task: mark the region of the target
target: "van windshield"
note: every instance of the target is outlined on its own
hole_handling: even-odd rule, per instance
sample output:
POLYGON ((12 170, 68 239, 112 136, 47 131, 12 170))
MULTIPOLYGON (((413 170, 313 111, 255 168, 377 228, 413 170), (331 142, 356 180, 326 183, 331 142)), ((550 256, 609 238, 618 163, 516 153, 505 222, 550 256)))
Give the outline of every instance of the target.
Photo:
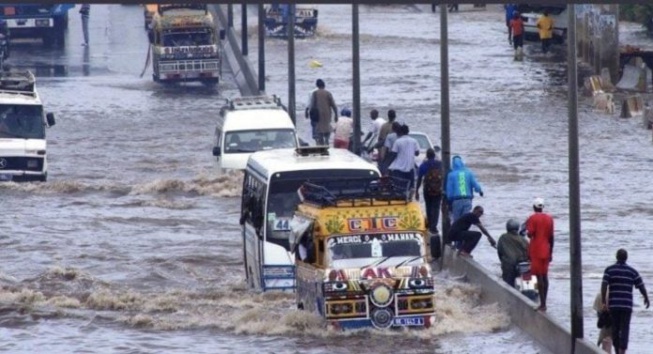
POLYGON ((295 148, 297 143, 294 130, 290 129, 272 129, 268 130, 257 130, 237 131, 227 132, 225 136, 224 149, 224 154, 237 153, 250 153, 262 150, 266 150, 286 148, 295 148))
POLYGON ((266 236, 268 241, 277 243, 289 249, 288 240, 290 233, 290 223, 299 202, 298 190, 303 183, 309 181, 316 183, 323 181, 338 179, 357 179, 374 177, 378 177, 378 173, 373 170, 362 169, 358 170, 324 169, 312 170, 281 172, 274 174, 270 181, 269 188, 266 211, 266 236))
POLYGON ((45 139, 45 129, 43 117, 43 110, 41 105, 5 105, 0 104, 0 138, 42 139, 45 139))

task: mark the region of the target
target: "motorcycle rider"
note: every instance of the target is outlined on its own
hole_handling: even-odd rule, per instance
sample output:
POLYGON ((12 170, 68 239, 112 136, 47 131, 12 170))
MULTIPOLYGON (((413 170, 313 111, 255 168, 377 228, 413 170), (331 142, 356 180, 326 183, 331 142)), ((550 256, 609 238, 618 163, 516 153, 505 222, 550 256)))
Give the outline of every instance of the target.
POLYGON ((515 278, 519 275, 516 268, 519 263, 528 260, 528 243, 524 237, 519 234, 520 224, 516 219, 509 219, 506 223, 506 230, 507 232, 500 236, 497 246, 498 255, 501 263, 502 275, 502 279, 508 284, 513 287, 515 286, 515 278))

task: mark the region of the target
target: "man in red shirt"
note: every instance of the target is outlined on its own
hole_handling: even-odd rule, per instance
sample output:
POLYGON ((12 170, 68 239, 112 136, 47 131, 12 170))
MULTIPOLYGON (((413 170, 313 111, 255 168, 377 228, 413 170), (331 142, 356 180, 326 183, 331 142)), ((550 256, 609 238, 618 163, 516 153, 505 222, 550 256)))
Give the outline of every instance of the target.
POLYGON ((514 59, 517 60, 523 60, 523 42, 524 26, 524 22, 518 11, 514 11, 513 18, 509 22, 509 37, 514 47, 515 52, 514 59))
POLYGON ((543 212, 544 202, 543 198, 535 198, 533 205, 534 214, 531 215, 526 222, 526 228, 528 236, 531 240, 529 246, 529 255, 531 262, 531 273, 537 277, 540 305, 536 310, 542 311, 546 311, 546 302, 549 284, 548 279, 548 270, 549 264, 552 260, 552 255, 554 243, 554 223, 553 219, 550 215, 543 212))

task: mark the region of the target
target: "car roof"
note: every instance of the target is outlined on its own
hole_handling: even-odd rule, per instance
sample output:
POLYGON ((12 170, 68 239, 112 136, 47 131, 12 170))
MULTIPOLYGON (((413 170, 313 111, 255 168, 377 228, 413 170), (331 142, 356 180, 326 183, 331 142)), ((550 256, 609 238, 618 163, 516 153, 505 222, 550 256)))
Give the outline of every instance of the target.
POLYGON ((331 170, 340 169, 363 170, 370 170, 379 173, 378 168, 362 158, 345 149, 330 148, 328 155, 316 155, 302 156, 298 154, 295 149, 277 149, 255 152, 249 158, 247 165, 247 170, 253 170, 267 178, 273 174, 278 172, 310 170, 331 170))
POLYGON ((224 121, 222 128, 225 132, 230 131, 253 130, 260 130, 280 128, 281 129, 296 129, 291 119, 286 111, 282 109, 261 109, 259 110, 245 110, 229 111, 225 114, 224 121))

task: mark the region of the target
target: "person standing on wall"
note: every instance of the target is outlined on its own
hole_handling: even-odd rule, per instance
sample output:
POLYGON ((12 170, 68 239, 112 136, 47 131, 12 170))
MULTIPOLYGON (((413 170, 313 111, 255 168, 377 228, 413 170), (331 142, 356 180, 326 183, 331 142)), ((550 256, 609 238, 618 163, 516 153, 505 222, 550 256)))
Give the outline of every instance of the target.
POLYGON ((88 46, 89 44, 89 32, 88 28, 90 13, 90 4, 82 4, 80 9, 79 12, 81 14, 82 26, 84 41, 84 43, 82 43, 82 46, 88 46))
POLYGON ((321 79, 316 79, 316 85, 317 89, 311 94, 311 98, 307 109, 312 125, 315 121, 315 129, 314 138, 317 145, 325 146, 329 145, 331 131, 332 111, 333 113, 334 121, 338 122, 338 110, 332 94, 325 89, 325 82, 321 79))
POLYGON ((616 354, 625 354, 628 346, 629 334, 629 329, 633 305, 633 296, 632 291, 634 287, 638 288, 644 299, 645 306, 648 310, 650 304, 647 292, 641 277, 637 271, 626 263, 628 256, 626 249, 619 249, 616 254, 617 262, 605 269, 601 288, 601 297, 604 310, 609 310, 612 324, 612 339, 616 354), (609 292, 609 296, 605 295, 609 292))
POLYGON ((553 34, 554 21, 549 15, 547 11, 544 11, 542 16, 538 20, 536 24, 539 31, 539 35, 542 45, 542 50, 544 54, 548 53, 550 48, 551 43, 553 34))
POLYGON ((439 221, 440 207, 442 199, 443 180, 442 175, 442 166, 441 161, 436 158, 436 154, 434 148, 429 148, 426 152, 426 160, 419 166, 417 182, 415 190, 415 199, 419 202, 419 189, 424 181, 423 194, 429 230, 432 234, 438 234, 437 226, 439 221))
POLYGON ((529 247, 529 255, 531 262, 531 273, 537 277, 537 283, 540 300, 540 305, 535 310, 546 312, 547 308, 546 303, 549 285, 548 278, 548 271, 549 265, 552 260, 552 256, 554 245, 554 222, 552 217, 548 214, 543 212, 544 202, 543 198, 535 198, 533 205, 533 214, 526 220, 526 231, 529 238, 531 239, 529 247))

